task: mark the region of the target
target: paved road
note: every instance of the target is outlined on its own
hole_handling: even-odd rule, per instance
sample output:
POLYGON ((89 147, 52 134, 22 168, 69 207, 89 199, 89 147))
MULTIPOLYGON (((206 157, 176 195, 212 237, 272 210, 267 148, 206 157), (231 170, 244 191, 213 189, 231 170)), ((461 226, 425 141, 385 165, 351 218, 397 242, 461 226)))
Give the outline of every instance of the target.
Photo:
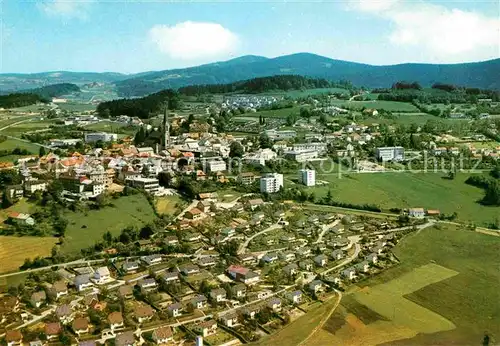
POLYGON ((318 237, 318 239, 314 242, 315 244, 323 242, 322 241, 322 239, 325 233, 329 230, 337 226, 340 222, 340 220, 335 220, 335 221, 327 225, 322 225, 322 230, 318 237))
POLYGON ((258 236, 266 233, 273 230, 280 229, 282 228, 282 226, 277 224, 274 224, 272 225, 266 229, 255 234, 250 237, 242 244, 241 244, 239 249, 238 250, 238 254, 240 254, 245 253, 246 249, 251 241, 256 237, 258 236))
POLYGON ((355 252, 348 258, 347 258, 343 261, 337 265, 333 267, 328 269, 320 274, 324 275, 327 274, 333 271, 345 266, 349 264, 356 259, 361 251, 361 247, 359 243, 357 241, 355 244, 354 242, 355 248, 355 252))
POLYGON ((79 259, 74 261, 56 264, 39 268, 29 269, 27 270, 10 273, 0 275, 0 278, 5 277, 13 276, 22 274, 47 270, 53 268, 64 267, 77 264, 85 264, 85 263, 89 264, 98 263, 106 261, 106 259, 87 260, 83 259, 79 259))

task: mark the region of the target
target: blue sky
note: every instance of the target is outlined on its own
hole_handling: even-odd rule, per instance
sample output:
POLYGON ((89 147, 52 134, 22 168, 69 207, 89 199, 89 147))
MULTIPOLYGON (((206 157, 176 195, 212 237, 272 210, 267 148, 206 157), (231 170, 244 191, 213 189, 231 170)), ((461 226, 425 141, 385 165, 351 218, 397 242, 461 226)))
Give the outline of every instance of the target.
POLYGON ((404 0, 287 1, 234 1, 100 0, 57 0, 37 1, 3 0, 2 5, 0 72, 33 72, 63 70, 78 71, 112 71, 130 73, 190 66, 251 54, 271 57, 298 52, 312 52, 333 58, 381 65, 408 62, 451 63, 492 59, 500 57, 500 7, 498 1, 473 1, 467 2, 404 0))

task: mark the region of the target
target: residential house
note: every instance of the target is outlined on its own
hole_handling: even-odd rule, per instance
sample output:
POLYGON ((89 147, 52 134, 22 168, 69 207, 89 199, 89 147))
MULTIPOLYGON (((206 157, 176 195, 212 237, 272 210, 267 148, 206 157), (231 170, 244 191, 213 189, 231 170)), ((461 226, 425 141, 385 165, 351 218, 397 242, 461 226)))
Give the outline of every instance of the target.
POLYGON ((152 334, 152 338, 155 343, 160 345, 161 344, 165 344, 174 341, 172 328, 169 326, 164 326, 154 330, 152 334))
POLYGON ((87 274, 83 274, 75 277, 74 282, 76 289, 80 292, 84 290, 93 286, 92 282, 90 280, 90 276, 87 274))
POLYGON ((305 247, 297 249, 296 253, 298 257, 308 257, 312 255, 312 249, 308 247, 305 247))
POLYGON ((142 292, 149 292, 154 291, 156 290, 158 286, 154 278, 148 278, 140 280, 138 284, 142 292))
POLYGON ((87 318, 79 317, 80 318, 75 318, 72 324, 72 328, 75 333, 79 336, 80 334, 84 334, 89 332, 89 324, 87 318))
POLYGON ((248 205, 250 206, 251 210, 254 210, 259 207, 263 205, 264 203, 265 202, 261 199, 260 198, 256 199, 253 199, 248 201, 248 205))
POLYGON ((61 324, 58 322, 54 322, 52 323, 46 323, 45 326, 45 336, 46 334, 48 340, 52 340, 58 338, 59 335, 61 334, 62 330, 61 324))
POLYGON ((186 212, 185 214, 185 218, 192 220, 197 220, 201 218, 202 214, 202 212, 197 208, 192 208, 192 209, 186 212))
POLYGON ((139 268, 139 263, 135 261, 133 261, 127 262, 129 261, 122 263, 122 270, 126 272, 127 273, 131 273, 137 271, 139 268))
POLYGON ((231 265, 227 270, 228 275, 234 280, 237 281, 245 283, 247 285, 252 285, 260 281, 260 276, 256 273, 244 267, 235 265, 231 265))
POLYGON ((243 310, 243 314, 248 318, 250 319, 254 319, 256 314, 260 312, 261 308, 261 305, 257 304, 254 305, 245 307, 243 310))
POLYGON ((212 289, 210 292, 210 299, 215 302, 218 303, 226 300, 226 292, 224 289, 220 288, 215 288, 217 289, 212 289))
POLYGON ((332 251, 331 256, 332 259, 335 260, 339 260, 343 258, 344 258, 344 253, 343 251, 339 249, 340 250, 336 250, 332 251))
POLYGON ((8 346, 22 346, 23 335, 22 334, 20 330, 7 330, 5 334, 5 341, 7 345, 8 346))
POLYGON ((206 256, 208 257, 203 257, 199 258, 198 263, 201 267, 208 267, 213 266, 217 264, 216 258, 211 256, 206 256))
POLYGON ((256 259, 254 255, 250 254, 243 254, 239 256, 239 259, 242 264, 254 264, 256 263, 256 259))
POLYGON ((207 298, 203 295, 197 295, 197 296, 190 300, 189 305, 194 309, 202 309, 206 307, 207 305, 207 298))
POLYGON ((273 252, 267 252, 261 259, 261 261, 264 263, 272 263, 278 260, 278 257, 277 253, 273 252))
POLYGON ((220 233, 222 236, 226 237, 230 237, 234 235, 235 235, 236 232, 234 228, 230 227, 225 227, 227 228, 222 229, 220 233))
POLYGON ((285 296, 289 300, 294 304, 300 304, 302 301, 302 292, 299 290, 295 290, 297 291, 287 292, 285 296))
POLYGON ((239 182, 245 185, 249 185, 254 183, 258 178, 259 177, 252 172, 244 172, 240 174, 239 174, 238 178, 239 182))
POLYGON ((410 217, 419 218, 424 218, 425 216, 425 212, 424 208, 411 208, 408 210, 408 214, 410 217))
POLYGON ((200 211, 204 213, 209 213, 211 210, 212 204, 213 203, 207 200, 202 200, 198 202, 197 207, 200 211))
POLYGON ((274 297, 267 302, 267 307, 271 310, 275 312, 277 312, 281 311, 282 305, 281 299, 280 298, 274 297))
POLYGON ((149 321, 154 315, 154 311, 151 306, 147 305, 141 305, 136 307, 134 311, 135 317, 139 323, 144 323, 142 322, 149 321))
POLYGON ((208 337, 209 336, 217 333, 217 322, 214 320, 209 320, 199 324, 194 327, 193 328, 193 332, 194 331, 198 334, 204 337, 208 337))
POLYGON ((326 255, 322 254, 315 257, 314 256, 314 261, 317 266, 322 267, 326 266, 328 261, 328 259, 326 255))
POLYGON ((233 297, 238 298, 242 298, 246 296, 246 292, 247 290, 245 285, 243 284, 237 284, 231 287, 232 295, 233 297))
POLYGON ((169 283, 178 282, 179 280, 178 272, 164 272, 159 275, 160 280, 161 280, 168 284, 169 283))
POLYGON ((200 271, 199 267, 193 264, 185 264, 178 267, 180 272, 184 275, 187 276, 199 273, 200 271))
POLYGON ((108 267, 99 267, 94 274, 94 279, 97 284, 102 284, 107 282, 111 279, 111 275, 109 270, 108 267))
POLYGON ((285 251, 287 252, 280 252, 279 254, 279 258, 283 261, 290 262, 294 260, 295 260, 296 256, 295 253, 294 253, 290 251, 285 251))
POLYGON ((181 310, 182 312, 183 307, 181 303, 177 302, 172 304, 167 307, 167 312, 169 316, 173 317, 177 317, 181 315, 181 310))
POLYGON ((311 282, 310 282, 308 286, 309 290, 315 294, 319 292, 324 289, 324 283, 320 280, 315 280, 311 282))
POLYGON ((154 255, 150 255, 141 257, 141 261, 147 265, 148 266, 155 265, 153 264, 158 264, 162 262, 162 256, 158 254, 152 254, 154 255))
POLYGON ((375 264, 378 262, 378 255, 376 253, 372 253, 365 257, 365 261, 366 259, 367 261, 372 263, 375 264))
POLYGON ((118 334, 115 339, 115 346, 135 346, 139 344, 136 341, 135 335, 133 331, 129 331, 118 334))
POLYGON ((74 318, 74 314, 71 308, 68 304, 65 304, 58 306, 55 311, 55 313, 59 320, 64 324, 70 323, 73 319, 74 318))
POLYGON ((314 263, 312 260, 308 259, 307 259, 299 262, 299 267, 303 270, 308 271, 312 271, 314 263))
POLYGON ((298 273, 298 268, 297 264, 293 263, 291 263, 284 267, 283 270, 287 276, 292 276, 298 273))
POLYGON ((123 299, 131 299, 133 296, 133 287, 130 285, 123 285, 119 287, 118 292, 119 297, 123 299))
POLYGON ((68 294, 68 290, 65 282, 61 280, 62 281, 56 281, 51 287, 48 292, 48 293, 56 299, 60 298, 60 297, 68 294))
POLYGON ((123 317, 121 312, 115 311, 117 312, 113 312, 108 315, 108 321, 110 325, 111 330, 116 330, 114 329, 120 328, 124 326, 124 322, 123 317))
POLYGON ((238 323, 238 317, 237 313, 233 312, 231 312, 222 316, 220 319, 225 326, 230 328, 236 326, 238 323))
POLYGON ((356 269, 354 267, 350 267, 342 271, 342 276, 350 280, 353 280, 355 277, 356 273, 356 269))
POLYGON ((45 291, 38 291, 36 292, 35 292, 31 295, 30 302, 33 307, 38 308, 46 301, 46 295, 45 291))
POLYGON ((35 223, 35 221, 30 215, 25 213, 11 212, 8 216, 8 220, 13 224, 22 225, 33 226, 35 223))
POLYGON ((179 241, 177 236, 173 235, 167 235, 164 240, 165 244, 168 245, 174 246, 179 244, 179 241))
POLYGON ((370 267, 368 262, 367 261, 363 261, 355 265, 355 268, 360 271, 366 273, 369 271, 369 267, 370 267))

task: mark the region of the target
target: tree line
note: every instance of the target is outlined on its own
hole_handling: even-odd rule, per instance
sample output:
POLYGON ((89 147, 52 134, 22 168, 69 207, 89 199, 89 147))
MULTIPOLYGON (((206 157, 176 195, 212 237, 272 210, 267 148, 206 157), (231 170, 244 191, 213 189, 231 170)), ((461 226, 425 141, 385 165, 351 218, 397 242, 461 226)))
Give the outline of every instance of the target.
POLYGON ((81 90, 77 85, 69 83, 60 83, 46 86, 34 89, 24 90, 5 95, 0 95, 0 107, 5 108, 11 108, 22 107, 40 103, 49 103, 52 97, 55 97, 73 92, 78 92, 81 90))

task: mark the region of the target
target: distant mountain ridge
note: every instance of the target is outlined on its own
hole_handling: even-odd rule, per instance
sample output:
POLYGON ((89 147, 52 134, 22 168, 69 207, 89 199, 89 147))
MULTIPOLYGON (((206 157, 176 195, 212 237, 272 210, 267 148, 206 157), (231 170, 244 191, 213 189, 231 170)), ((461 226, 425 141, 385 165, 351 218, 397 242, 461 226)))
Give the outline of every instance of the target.
POLYGON ((187 68, 152 72, 115 82, 119 94, 123 96, 140 96, 168 88, 177 88, 190 85, 215 84, 225 84, 260 77, 289 74, 326 79, 332 81, 347 80, 356 86, 363 86, 371 88, 389 87, 394 83, 401 80, 417 82, 424 86, 429 86, 438 82, 485 89, 500 89, 500 59, 491 60, 483 62, 455 64, 416 64, 412 63, 383 66, 377 66, 333 59, 309 53, 300 53, 268 59, 263 57, 246 56, 227 61, 187 68))
POLYGON ((431 64, 411 63, 382 66, 378 66, 333 59, 309 53, 297 53, 273 58, 251 55, 244 56, 229 60, 185 68, 146 72, 130 75, 114 73, 70 72, 51 72, 32 74, 0 74, 0 91, 34 88, 50 84, 63 83, 73 83, 77 85, 94 82, 114 84, 120 96, 129 97, 146 95, 170 88, 176 89, 182 87, 192 85, 224 84, 261 77, 290 74, 325 79, 330 81, 349 80, 353 85, 374 88, 389 87, 397 81, 414 81, 424 86, 429 86, 435 83, 447 83, 461 86, 500 90, 500 58, 482 62, 451 64, 431 64))

